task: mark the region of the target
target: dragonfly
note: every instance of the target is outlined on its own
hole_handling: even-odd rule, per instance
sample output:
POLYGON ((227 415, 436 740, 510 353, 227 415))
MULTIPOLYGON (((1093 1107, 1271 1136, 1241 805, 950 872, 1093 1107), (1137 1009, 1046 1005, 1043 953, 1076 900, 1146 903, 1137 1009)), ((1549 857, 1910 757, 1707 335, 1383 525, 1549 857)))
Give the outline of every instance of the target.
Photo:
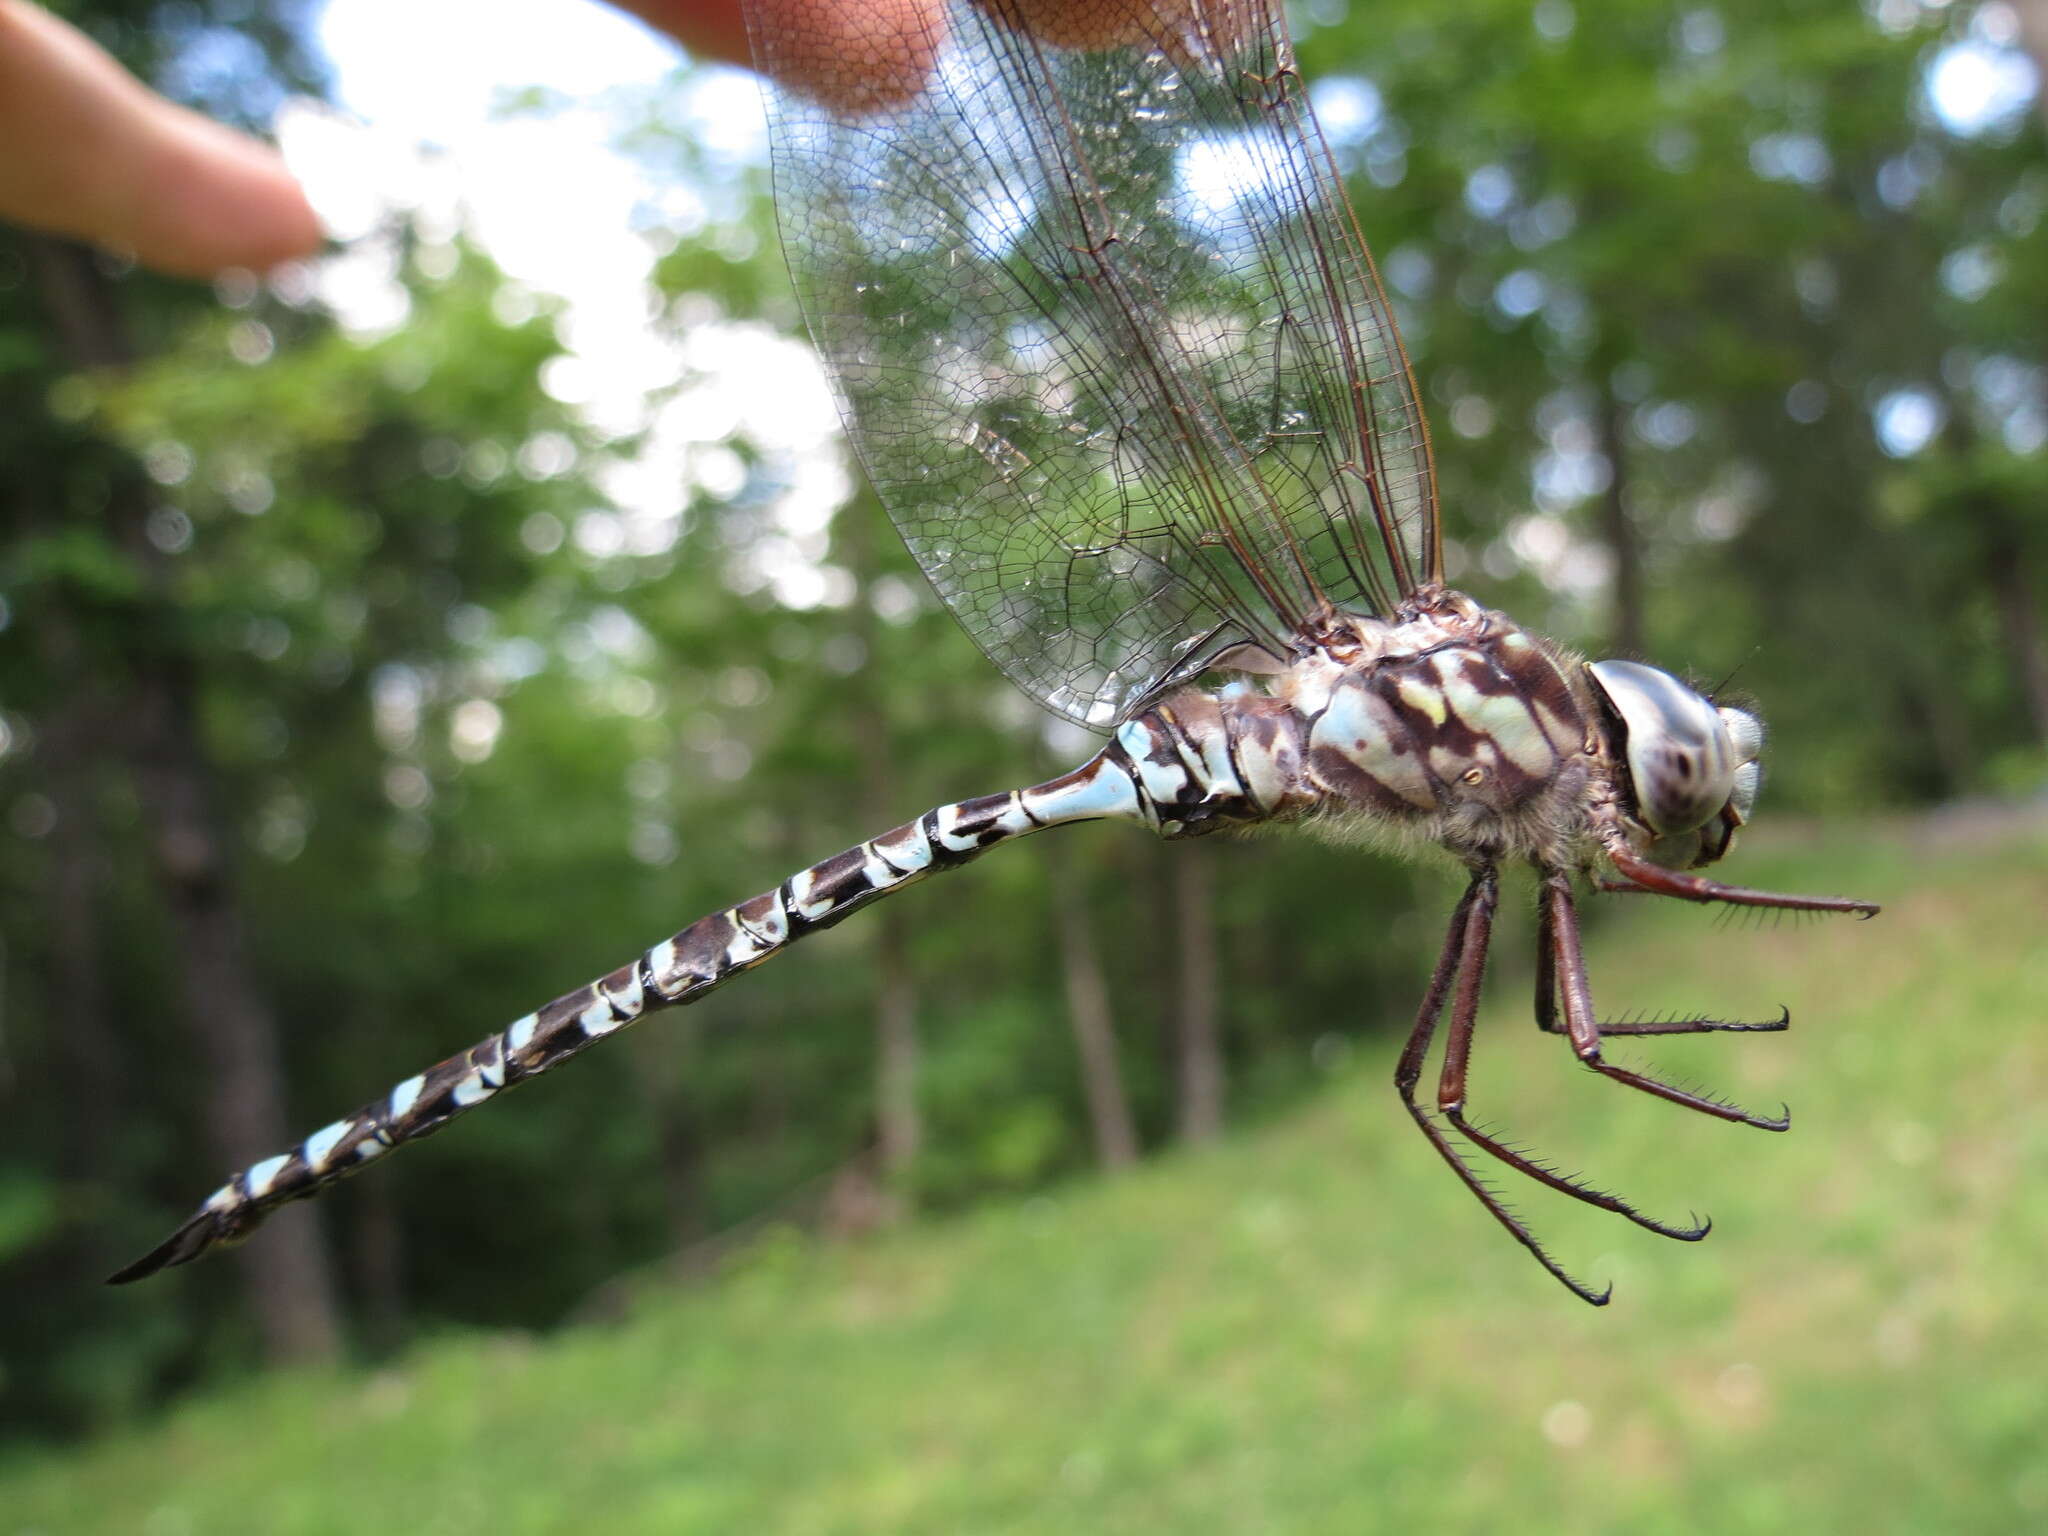
POLYGON ((1790 1019, 1600 1019, 1580 942, 1582 886, 1742 907, 1874 915, 1873 903, 1725 885, 1696 871, 1727 855, 1760 790, 1763 729, 1757 717, 1634 659, 1586 661, 1447 585, 1431 440, 1395 317, 1312 109, 1278 0, 898 0, 834 10, 828 0, 752 0, 751 36, 770 93, 771 157, 783 239, 802 307, 863 466, 916 560, 959 624, 1015 686, 1052 713, 1108 738, 1083 765, 1044 783, 938 806, 690 926, 222 1184, 163 1244, 110 1278, 128 1283, 245 1238, 277 1207, 312 1195, 660 1010, 691 1004, 820 928, 1015 839, 1073 822, 1125 822, 1174 841, 1279 824, 1352 845, 1443 851, 1467 877, 1393 1078, 1401 1105, 1456 1178, 1556 1281, 1595 1306, 1610 1298, 1565 1269, 1479 1171, 1484 1161, 1675 1240, 1704 1238, 1709 1221, 1667 1221, 1527 1153, 1475 1119, 1466 1088, 1503 866, 1531 865, 1537 884, 1535 1022, 1611 1083, 1738 1125, 1782 1132, 1789 1122, 1608 1059, 1615 1037, 1784 1030, 1790 1019), (1441 1031, 1434 1096, 1423 1077, 1441 1031))

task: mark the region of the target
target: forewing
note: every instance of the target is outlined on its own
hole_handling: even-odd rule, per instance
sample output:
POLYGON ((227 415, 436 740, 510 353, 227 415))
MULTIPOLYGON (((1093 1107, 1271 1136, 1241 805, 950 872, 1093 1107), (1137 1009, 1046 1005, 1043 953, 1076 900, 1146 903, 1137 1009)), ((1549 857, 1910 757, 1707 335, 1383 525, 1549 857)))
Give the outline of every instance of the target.
POLYGON ((962 625, 1017 684, 1057 713, 1100 728, 1232 643, 1251 642, 1283 655, 1333 607, 1382 613, 1438 572, 1436 514, 1426 432, 1392 317, 1308 106, 1279 13, 1260 0, 874 0, 873 10, 831 11, 831 0, 756 0, 750 20, 758 62, 771 79, 774 164, 784 243, 813 336, 835 377, 852 440, 904 539, 962 625))

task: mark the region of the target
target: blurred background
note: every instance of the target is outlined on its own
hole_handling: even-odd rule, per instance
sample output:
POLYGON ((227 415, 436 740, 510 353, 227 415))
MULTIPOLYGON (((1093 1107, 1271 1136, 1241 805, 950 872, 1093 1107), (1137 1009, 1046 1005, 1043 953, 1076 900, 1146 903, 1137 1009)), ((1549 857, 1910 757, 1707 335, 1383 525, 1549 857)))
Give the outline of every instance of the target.
POLYGON ((1774 733, 1760 824, 1728 878, 1887 900, 1876 922, 1757 926, 1609 904, 1594 919, 1595 979, 1610 1010, 1796 1015, 1791 1036, 1668 1046, 1658 1060, 1796 1120, 1768 1139, 1589 1085, 1528 1025, 1523 891, 1511 895, 1479 1066, 1485 1117, 1659 1212, 1710 1207, 1722 1225, 1703 1247, 1669 1245, 1532 1191, 1517 1201, 1575 1270, 1619 1285, 1606 1314, 1580 1308, 1504 1240, 1414 1136, 1385 1085, 1457 887, 1450 874, 1283 839, 1167 848, 1108 828, 1041 839, 898 899, 268 1227, 246 1249, 126 1291, 99 1286, 220 1179, 680 926, 934 803, 1042 778, 1088 750, 1008 688, 938 606, 851 466, 781 269, 755 82, 580 0, 473 7, 388 0, 129 0, 53 6, 173 98, 277 137, 343 243, 327 258, 202 287, 0 228, 0 1533, 424 1530, 1627 1529, 2020 1529, 2048 1523, 2048 1336, 2034 1290, 2047 1255, 2048 914, 2048 142, 2035 57, 2048 17, 1967 0, 1316 0, 1292 13, 1303 67, 1400 313, 1435 429, 1453 579, 1536 630, 1753 695, 1774 733))

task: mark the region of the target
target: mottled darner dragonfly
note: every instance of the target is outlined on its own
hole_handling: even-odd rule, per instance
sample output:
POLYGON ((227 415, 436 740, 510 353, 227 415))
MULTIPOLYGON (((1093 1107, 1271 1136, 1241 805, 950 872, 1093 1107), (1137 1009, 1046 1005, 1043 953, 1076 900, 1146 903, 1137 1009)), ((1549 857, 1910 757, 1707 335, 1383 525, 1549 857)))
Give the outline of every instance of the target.
POLYGON ((1467 1160, 1481 1152, 1538 1183, 1677 1239, 1704 1237, 1707 1223, 1669 1224, 1526 1156, 1468 1120, 1466 1073, 1503 863, 1526 860, 1539 878, 1537 1023, 1567 1037, 1575 1060, 1618 1083, 1725 1120, 1776 1131, 1786 1124, 1606 1060, 1609 1036, 1784 1029, 1788 1020, 1602 1023, 1593 1011, 1573 882, 1705 902, 1870 914, 1867 902, 1750 891, 1686 872, 1724 856, 1759 790, 1760 723, 1646 664, 1583 661, 1446 586, 1429 437, 1394 319, 1307 98, 1275 0, 754 0, 757 61, 774 81, 772 153, 784 235, 805 315, 839 388, 849 434, 908 545, 959 622, 1015 684, 1049 710, 1111 738, 1084 766, 1040 785, 940 806, 688 928, 225 1183, 162 1245, 112 1278, 129 1282, 244 1237, 277 1206, 311 1195, 659 1009, 687 1003, 860 907, 1024 835, 1075 821, 1122 820, 1175 840, 1265 823, 1293 823, 1338 841, 1440 846, 1470 873, 1394 1080, 1415 1125, 1480 1202, 1553 1276, 1590 1303, 1607 1300, 1556 1263, 1467 1160), (1434 1105, 1420 1094, 1424 1062, 1449 1009, 1434 1105))

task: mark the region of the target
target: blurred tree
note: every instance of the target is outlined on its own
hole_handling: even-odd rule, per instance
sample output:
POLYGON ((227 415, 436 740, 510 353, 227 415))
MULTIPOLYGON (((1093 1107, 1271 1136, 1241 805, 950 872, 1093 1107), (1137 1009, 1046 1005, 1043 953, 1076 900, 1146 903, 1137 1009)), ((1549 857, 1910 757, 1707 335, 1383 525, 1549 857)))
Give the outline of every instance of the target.
MULTIPOLYGON (((45 799, 58 843, 50 868, 56 996, 77 999, 83 1014, 64 1058, 84 1113, 71 1172, 80 1178, 103 1172, 121 1075, 99 967, 107 934, 99 916, 101 760, 122 755, 128 760, 169 922, 183 1019, 218 1071, 209 1122, 221 1163, 260 1153, 286 1126, 274 1022, 248 961, 230 850, 219 832, 217 775, 194 718, 203 657, 191 644, 165 571, 161 533, 141 468, 95 430, 53 432, 39 409, 19 419, 23 463, 45 465, 13 481, 15 560, 25 577, 23 622, 51 671, 28 688, 55 688, 45 799)), ((29 398, 51 391, 65 375, 111 381, 132 366, 141 347, 194 313, 196 294, 146 280, 115 288, 103 262, 58 241, 22 236, 14 241, 9 384, 29 398)), ((131 3, 62 8, 118 56, 199 107, 236 121, 265 117, 284 91, 313 85, 317 72, 282 21, 232 7, 246 30, 230 34, 209 7, 131 3), (234 81, 205 74, 169 79, 207 38, 234 37, 249 71, 234 81)), ((332 1357, 339 1339, 332 1292, 312 1221, 292 1221, 273 1253, 242 1260, 251 1306, 272 1359, 332 1357)))
MULTIPOLYGON (((103 518, 97 530, 111 564, 130 566, 132 608, 108 617, 107 642, 116 662, 113 702, 167 913, 182 996, 181 1015, 211 1073, 206 1118, 216 1161, 231 1167, 262 1156, 289 1136, 276 1023, 250 962, 232 851, 220 828, 218 774, 196 720, 205 660, 185 639, 160 524, 139 463, 108 454, 103 518)), ((314 1220, 296 1212, 275 1252, 241 1259, 268 1356, 279 1363, 332 1359, 341 1344, 334 1292, 314 1220)), ((117 389, 135 366, 120 299, 89 251, 57 242, 25 238, 37 286, 58 338, 62 365, 117 389)), ((74 956, 88 941, 82 932, 60 939, 60 952, 74 956)), ((90 815, 88 801, 61 791, 76 816, 90 815)), ((52 613, 43 626, 61 636, 70 620, 52 613)), ((60 856, 57 875, 61 888, 77 883, 60 856)), ((41 602, 62 602, 65 595, 45 587, 41 602)), ((82 826, 69 837, 91 839, 82 826)))
POLYGON ((1211 849, 1203 843, 1192 843, 1179 850, 1174 865, 1173 905, 1178 987, 1174 993, 1173 1068, 1177 1099, 1176 1131, 1183 1141, 1200 1144, 1218 1138, 1224 1127, 1226 1090, 1211 849))
POLYGON ((1138 1156, 1138 1139, 1125 1089, 1109 992, 1086 901, 1086 887, 1078 872, 1076 855, 1057 847, 1047 855, 1053 873, 1052 902, 1070 1026, 1074 1035, 1097 1162, 1108 1172, 1131 1165, 1138 1156))
MULTIPOLYGON (((2048 0, 2013 0, 2013 8, 2018 20, 2019 36, 2034 66, 2038 80, 2048 81, 2048 0)), ((2048 91, 2036 90, 2035 107, 2048 127, 2048 91)))
POLYGON ((1987 519, 1990 499, 1950 501, 1933 528, 1913 487, 1951 450, 1949 436, 1900 434, 1926 411, 1951 422, 1986 411, 1985 388, 2006 391, 1995 432, 2032 433, 2042 397, 2037 323, 2012 324, 2030 270, 2009 247, 2036 239, 2040 144, 1995 104, 1940 82, 2012 55, 2001 6, 1746 4, 1651 7, 1496 2, 1458 9, 1376 6, 1370 23, 1311 29, 1303 44, 1311 80, 1349 112, 1339 149, 1362 174, 1356 204, 1404 308, 1438 427, 1448 521, 1472 577, 1527 622, 1741 680, 1779 721, 1796 722, 1795 748, 1773 756, 1774 796, 1831 807, 1973 787, 2024 719, 2034 666, 2010 621, 2003 646, 1980 616, 2041 606, 2040 524, 2005 480, 1996 499, 2017 515, 1987 519))

